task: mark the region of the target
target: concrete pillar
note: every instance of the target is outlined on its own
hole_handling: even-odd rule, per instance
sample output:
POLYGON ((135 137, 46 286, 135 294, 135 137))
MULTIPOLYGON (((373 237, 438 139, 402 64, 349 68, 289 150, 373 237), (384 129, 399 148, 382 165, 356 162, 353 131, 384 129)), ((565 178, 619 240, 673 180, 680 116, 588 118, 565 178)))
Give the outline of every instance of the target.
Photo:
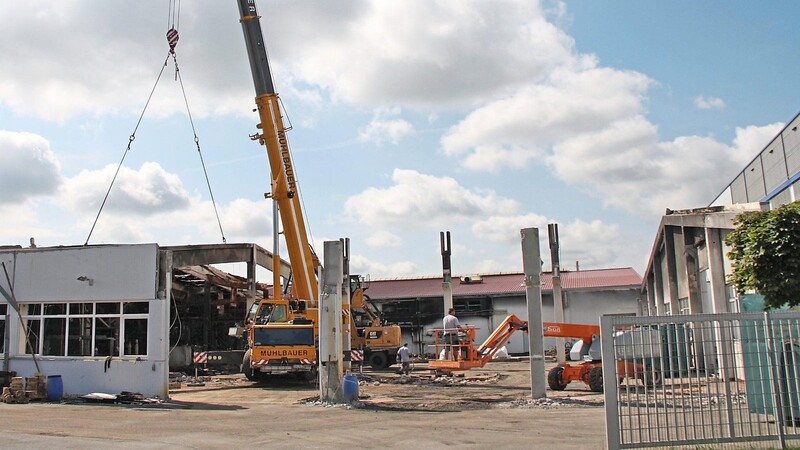
POLYGON ((716 228, 705 228, 706 240, 706 244, 708 252, 709 280, 711 285, 709 291, 712 301, 713 313, 724 313, 729 312, 729 304, 726 286, 726 275, 724 269, 724 259, 722 242, 720 229, 716 228))
POLYGON ((683 246, 687 278, 690 314, 700 314, 706 312, 702 310, 702 302, 700 293, 699 278, 699 269, 698 252, 695 246, 695 239, 694 228, 683 227, 682 231, 684 246, 683 246))
MULTIPOLYGON (((548 224, 548 233, 552 271, 552 286, 554 310, 554 321, 560 323, 564 323, 564 305, 561 284, 560 272, 559 247, 558 228, 557 224, 548 224)), ((561 364, 566 363, 565 338, 556 338, 556 349, 557 363, 561 364)))
POLYGON ((171 298, 173 275, 173 252, 170 250, 163 252, 164 262, 161 269, 164 273, 164 288, 162 310, 162 320, 160 332, 164 337, 161 341, 161 351, 164 355, 163 368, 161 380, 161 391, 159 394, 162 399, 169 399, 169 372, 170 350, 170 330, 172 307, 172 296, 171 298))
MULTIPOLYGON (((689 314, 702 314, 702 302, 699 284, 699 257, 697 249, 695 246, 695 237, 694 228, 688 227, 682 227, 683 255, 685 264, 689 310, 689 314)), ((694 347, 694 353, 698 369, 713 370, 716 366, 715 349, 713 345, 713 335, 710 330, 695 330, 692 343, 694 347)))
POLYGON ((541 257, 539 241, 539 232, 537 228, 527 228, 521 230, 523 270, 525 277, 526 294, 528 318, 530 359, 531 391, 532 398, 542 398, 546 397, 545 366, 544 361, 543 332, 541 284, 541 257))
MULTIPOLYGON (((254 243, 251 247, 250 257, 247 263, 247 282, 246 303, 246 307, 245 311, 249 312, 256 299, 257 295, 256 291, 257 285, 256 275, 257 261, 256 247, 254 243)), ((280 273, 280 269, 278 268, 278 273, 280 273)))
POLYGON ((655 303, 656 307, 655 311, 657 316, 661 316, 666 315, 665 294, 665 287, 663 277, 663 270, 665 262, 663 252, 654 256, 653 272, 655 292, 655 303))
POLYGON ((342 381, 343 373, 342 361, 341 298, 342 286, 343 256, 342 243, 338 241, 325 241, 324 246, 324 266, 322 278, 322 288, 320 292, 319 311, 319 352, 318 356, 320 380, 320 400, 324 402, 339 403, 343 401, 342 381))
POLYGON ((442 259, 443 273, 443 307, 444 315, 448 314, 449 309, 453 307, 453 296, 451 280, 451 255, 450 232, 440 232, 440 243, 442 259))
POLYGON ((342 299, 342 307, 343 311, 342 318, 342 339, 343 369, 345 373, 349 373, 352 367, 350 357, 352 348, 351 335, 352 328, 351 323, 352 319, 351 314, 351 292, 349 263, 350 253, 350 238, 339 239, 343 246, 342 299))
POLYGON ((656 307, 658 299, 657 300, 655 281, 655 270, 660 268, 655 266, 655 261, 654 260, 650 270, 654 271, 647 275, 647 316, 657 315, 657 309, 656 307))
POLYGON ((676 259, 676 250, 673 227, 669 226, 664 226, 664 238, 665 242, 664 251, 668 277, 666 281, 667 291, 668 298, 670 302, 670 311, 671 315, 680 315, 680 307, 678 297, 677 264, 676 259))
MULTIPOLYGON (((725 280, 723 252, 721 234, 719 228, 706 228, 705 233, 708 258, 710 288, 709 293, 713 310, 716 314, 728 312, 728 298, 725 280)), ((719 343, 718 356, 718 363, 721 375, 726 381, 735 378, 735 363, 733 359, 733 343, 730 329, 718 323, 715 327, 715 340, 719 343)))

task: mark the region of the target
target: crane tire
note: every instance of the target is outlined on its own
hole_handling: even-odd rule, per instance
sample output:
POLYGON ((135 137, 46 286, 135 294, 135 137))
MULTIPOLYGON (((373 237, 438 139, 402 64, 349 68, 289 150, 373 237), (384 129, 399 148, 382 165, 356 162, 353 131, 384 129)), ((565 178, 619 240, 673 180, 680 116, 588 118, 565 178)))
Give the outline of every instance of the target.
POLYGON ((556 391, 561 391, 565 389, 568 385, 568 381, 565 382, 562 378, 562 375, 564 371, 563 367, 558 366, 553 368, 548 372, 548 376, 547 378, 550 389, 556 391))
POLYGON ((242 363, 241 370, 249 381, 257 381, 258 379, 257 374, 254 373, 251 366, 251 356, 252 352, 249 348, 244 355, 242 363))
POLYGON ((386 369, 389 365, 389 361, 388 356, 385 352, 372 352, 369 357, 369 363, 373 370, 382 370, 386 369))

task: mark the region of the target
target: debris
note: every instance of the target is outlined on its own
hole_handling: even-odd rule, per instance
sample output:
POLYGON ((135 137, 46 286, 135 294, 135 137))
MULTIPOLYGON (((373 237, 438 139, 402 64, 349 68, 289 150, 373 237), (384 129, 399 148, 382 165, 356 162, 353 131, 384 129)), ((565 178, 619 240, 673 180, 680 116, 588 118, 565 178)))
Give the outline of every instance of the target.
POLYGON ((97 392, 84 395, 79 397, 81 399, 88 402, 103 403, 139 404, 145 404, 160 403, 161 400, 154 398, 146 398, 141 393, 124 391, 119 394, 112 394, 97 392))
POLYGON ((104 403, 115 402, 117 398, 117 396, 113 394, 101 393, 98 392, 94 393, 90 393, 79 397, 82 399, 93 402, 100 402, 104 403))
POLYGON ((23 404, 32 401, 44 400, 47 395, 47 390, 46 379, 42 374, 37 374, 32 377, 22 378, 24 377, 12 377, 8 387, 4 387, 0 399, 3 403, 18 404, 23 404))

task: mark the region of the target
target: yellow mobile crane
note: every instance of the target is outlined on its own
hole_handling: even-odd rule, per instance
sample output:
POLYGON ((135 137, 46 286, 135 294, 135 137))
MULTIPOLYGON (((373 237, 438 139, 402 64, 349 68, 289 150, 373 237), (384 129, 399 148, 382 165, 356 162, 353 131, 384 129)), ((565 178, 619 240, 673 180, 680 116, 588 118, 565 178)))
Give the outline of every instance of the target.
MULTIPOLYGON (((260 121, 257 128, 261 131, 250 137, 265 146, 271 169, 271 193, 267 195, 274 201, 273 225, 276 230, 279 214, 287 249, 291 270, 291 287, 281 294, 279 270, 274 270, 273 287, 270 298, 257 301, 250 310, 246 322, 248 348, 243 358, 242 369, 249 380, 263 379, 263 375, 285 373, 303 374, 310 379, 316 378, 317 369, 318 321, 318 271, 320 264, 309 243, 303 215, 298 187, 280 107, 280 101, 274 87, 255 0, 237 0, 256 94, 255 100, 260 121)), ((369 356, 373 347, 377 356, 367 359, 383 366, 393 359, 400 340, 400 329, 397 325, 389 326, 372 321, 367 327, 357 326, 352 322, 351 343, 353 349, 362 349, 369 356)), ((352 295, 357 302, 354 311, 369 307, 359 301, 363 291, 356 285, 352 295)), ((275 268, 279 267, 278 232, 274 232, 273 255, 275 268)))
MULTIPOLYGON (((277 232, 279 214, 288 251, 291 270, 291 289, 281 296, 279 271, 274 269, 272 296, 254 304, 246 324, 248 348, 243 359, 243 372, 251 379, 257 379, 259 374, 282 373, 301 373, 313 378, 316 374, 316 345, 318 337, 318 286, 316 270, 320 265, 308 241, 298 188, 281 111, 279 97, 275 91, 255 0, 238 0, 241 21, 256 94, 255 100, 260 121, 257 127, 260 131, 250 137, 266 147, 271 171, 271 193, 266 195, 274 200, 273 226, 277 232)), ((274 236, 274 267, 280 267, 278 251, 278 232, 274 236)))

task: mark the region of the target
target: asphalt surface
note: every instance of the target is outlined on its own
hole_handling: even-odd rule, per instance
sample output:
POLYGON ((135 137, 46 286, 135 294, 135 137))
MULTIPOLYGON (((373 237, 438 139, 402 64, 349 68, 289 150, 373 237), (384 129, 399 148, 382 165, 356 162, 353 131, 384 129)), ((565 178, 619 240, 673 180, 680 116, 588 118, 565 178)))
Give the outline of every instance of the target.
POLYGON ((459 385, 429 383, 425 374, 413 375, 399 385, 386 379, 393 374, 386 374, 378 381, 363 382, 360 387, 361 401, 354 406, 324 405, 316 400, 318 389, 299 382, 274 383, 269 385, 251 383, 238 376, 208 380, 205 386, 185 387, 172 392, 169 401, 146 405, 132 404, 60 403, 0 404, 0 448, 166 448, 178 446, 186 448, 209 448, 262 446, 281 449, 350 448, 482 448, 605 449, 604 411, 596 396, 582 397, 584 388, 578 385, 572 392, 554 394, 547 400, 530 400, 522 389, 520 396, 515 394, 526 374, 516 364, 516 375, 498 377, 496 402, 486 390, 487 377, 507 371, 509 366, 500 365, 474 376, 483 379, 480 394, 482 408, 443 407, 450 392, 453 405, 466 404, 463 398, 475 389, 462 379, 459 385), (432 392, 437 393, 438 403, 425 402, 432 392), (398 408, 396 391, 404 393, 398 408))

